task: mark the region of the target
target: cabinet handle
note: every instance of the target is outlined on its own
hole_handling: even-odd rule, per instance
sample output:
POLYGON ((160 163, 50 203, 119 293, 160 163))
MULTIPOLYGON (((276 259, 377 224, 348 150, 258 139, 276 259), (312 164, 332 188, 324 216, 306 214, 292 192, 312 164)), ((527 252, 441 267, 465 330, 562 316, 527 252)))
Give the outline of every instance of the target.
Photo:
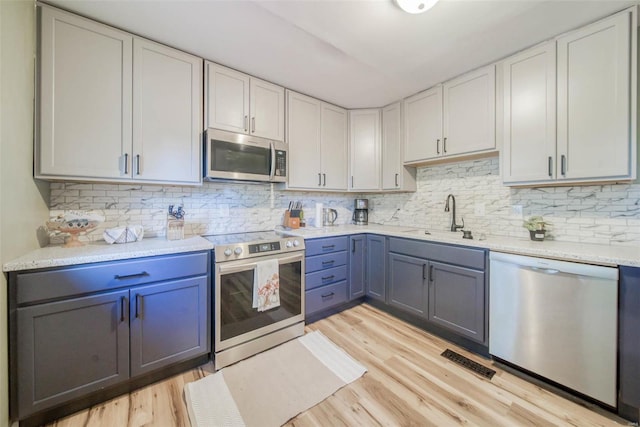
POLYGON ((355 177, 351 176, 351 186, 353 189, 354 185, 354 178, 355 177))
POLYGON ((141 297, 140 294, 136 294, 135 299, 135 318, 139 318, 140 316, 139 308, 140 304, 141 297))
POLYGON ((447 152, 446 147, 447 137, 444 137, 443 142, 443 153, 446 154, 447 152))
POLYGON ((327 265, 331 265, 334 264, 335 260, 332 260, 328 261, 323 261, 322 264, 323 266, 327 265))
POLYGON ((127 275, 116 275, 115 274, 114 279, 118 280, 122 280, 135 278, 147 276, 150 274, 145 271, 141 271, 143 272, 127 275))
POLYGON ((244 131, 247 132, 248 130, 248 116, 246 115, 245 114, 243 123, 244 131))
POLYGON ((323 178, 323 186, 326 186, 326 173, 324 173, 322 174, 323 178))
POLYGON ((549 177, 552 177, 553 175, 552 169, 553 165, 553 160, 551 156, 549 156, 548 159, 548 173, 549 177))
POLYGON ((566 157, 565 155, 561 155, 561 173, 564 177, 566 174, 566 157))
POLYGON ((124 156, 124 174, 127 175, 128 173, 128 153, 125 153, 124 156))
POLYGON ((440 154, 440 139, 437 139, 437 154, 440 154))
POLYGON ((141 174, 141 170, 140 165, 141 165, 140 160, 141 156, 139 155, 140 154, 136 155, 136 175, 140 175, 141 174))
POLYGON ((354 240, 352 240, 352 253, 355 253, 356 249, 356 241, 354 240))
POLYGON ((324 250, 328 249, 332 249, 335 248, 335 244, 331 244, 333 245, 323 245, 322 248, 324 250))
POLYGON ((126 299, 123 295, 120 299, 120 314, 121 312, 120 320, 122 323, 125 319, 125 303, 126 299))
POLYGON ((322 184, 322 174, 320 173, 318 173, 318 186, 321 186, 322 184))
POLYGON ((331 280, 335 278, 335 275, 329 275, 331 276, 327 276, 320 278, 324 281, 329 280, 331 280))
POLYGON ((256 116, 252 117, 252 133, 255 133, 255 117, 256 116))
POLYGON ((429 270, 429 281, 432 282, 433 282, 434 278, 433 280, 433 265, 430 265, 429 270))
POLYGON ((398 181, 399 175, 397 172, 395 175, 395 186, 397 187, 399 186, 398 181))
POLYGON ((324 300, 324 298, 329 298, 334 296, 336 294, 333 292, 330 293, 321 295, 321 296, 324 300))

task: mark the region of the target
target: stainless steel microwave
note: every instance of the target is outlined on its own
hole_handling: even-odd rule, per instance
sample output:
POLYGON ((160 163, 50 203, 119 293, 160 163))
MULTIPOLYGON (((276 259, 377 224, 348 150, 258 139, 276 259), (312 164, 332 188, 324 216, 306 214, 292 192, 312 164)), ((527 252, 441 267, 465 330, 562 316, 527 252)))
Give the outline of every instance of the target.
POLYGON ((206 132, 206 137, 204 151, 204 180, 235 180, 261 182, 286 182, 287 176, 287 145, 283 142, 209 128, 206 132))

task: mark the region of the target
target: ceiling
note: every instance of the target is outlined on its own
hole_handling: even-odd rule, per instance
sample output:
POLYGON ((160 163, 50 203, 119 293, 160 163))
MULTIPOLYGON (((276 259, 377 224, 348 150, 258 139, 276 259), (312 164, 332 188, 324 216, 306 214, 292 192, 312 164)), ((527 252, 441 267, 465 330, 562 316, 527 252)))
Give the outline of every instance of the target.
POLYGON ((126 0, 50 0, 49 3, 177 48, 289 88, 347 108, 381 107, 482 65, 490 63, 522 49, 630 6, 637 1, 611 0, 540 1, 536 0, 442 0, 426 13, 418 15, 405 14, 390 0, 126 0))

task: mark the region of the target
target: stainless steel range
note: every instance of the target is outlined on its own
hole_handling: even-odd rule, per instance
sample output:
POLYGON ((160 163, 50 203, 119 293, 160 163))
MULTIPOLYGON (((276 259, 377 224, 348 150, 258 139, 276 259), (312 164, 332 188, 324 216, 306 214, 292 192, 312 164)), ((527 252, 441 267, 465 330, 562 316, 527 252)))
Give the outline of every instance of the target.
POLYGON ((214 337, 215 368, 219 369, 296 337, 304 334, 304 312, 305 276, 304 253, 305 247, 303 238, 284 236, 272 231, 221 235, 203 236, 214 244, 214 323, 213 327, 214 337), (259 287, 260 269, 273 268, 278 280, 279 305, 260 311, 264 307, 256 308, 256 293, 259 287))

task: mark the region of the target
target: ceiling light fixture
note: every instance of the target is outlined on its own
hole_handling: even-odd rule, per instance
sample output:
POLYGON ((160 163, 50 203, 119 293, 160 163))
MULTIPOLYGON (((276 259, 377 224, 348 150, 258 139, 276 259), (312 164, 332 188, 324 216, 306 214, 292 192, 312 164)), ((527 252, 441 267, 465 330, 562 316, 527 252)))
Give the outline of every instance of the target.
POLYGON ((395 3, 404 11, 411 14, 417 14, 425 12, 434 6, 439 0, 394 0, 395 3))

